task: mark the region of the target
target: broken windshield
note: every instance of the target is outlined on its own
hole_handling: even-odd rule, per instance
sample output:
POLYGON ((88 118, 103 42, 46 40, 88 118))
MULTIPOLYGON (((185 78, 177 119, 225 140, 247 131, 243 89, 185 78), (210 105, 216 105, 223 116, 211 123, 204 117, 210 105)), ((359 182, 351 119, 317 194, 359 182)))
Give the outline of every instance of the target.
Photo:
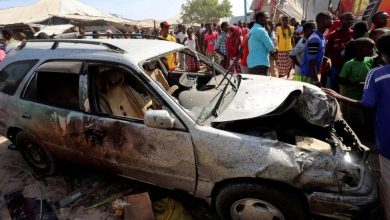
POLYGON ((178 53, 184 53, 185 59, 196 59, 196 61, 199 65, 199 71, 195 72, 184 69, 181 76, 181 82, 185 82, 184 84, 189 85, 187 90, 181 91, 178 97, 179 99, 179 103, 186 109, 189 114, 197 123, 201 123, 211 117, 218 117, 218 116, 233 98, 239 86, 240 78, 226 70, 205 56, 203 55, 188 49, 184 49, 178 53), (187 82, 194 82, 192 84, 187 82))

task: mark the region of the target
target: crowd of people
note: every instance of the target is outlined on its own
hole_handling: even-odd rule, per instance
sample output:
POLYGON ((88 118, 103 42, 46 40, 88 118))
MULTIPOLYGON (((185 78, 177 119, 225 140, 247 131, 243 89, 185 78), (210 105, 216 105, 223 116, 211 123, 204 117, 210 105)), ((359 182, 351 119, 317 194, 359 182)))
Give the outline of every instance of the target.
MULTIPOLYGON (((175 33, 168 22, 160 22, 160 29, 154 29, 153 34, 169 41, 180 43, 195 51, 203 54, 231 72, 237 74, 243 73, 277 77, 283 77, 312 84, 324 88, 323 91, 339 100, 344 117, 354 130, 361 136, 367 137, 374 136, 374 123, 376 148, 380 156, 380 162, 382 178, 381 188, 387 219, 390 219, 390 136, 386 134, 390 129, 390 64, 390 34, 386 33, 389 17, 386 12, 378 12, 372 17, 373 24, 371 28, 367 26, 366 22, 356 20, 352 13, 345 13, 337 18, 329 12, 322 12, 317 15, 314 21, 304 21, 298 22, 293 18, 282 16, 276 25, 269 19, 269 15, 265 12, 258 12, 250 23, 240 21, 230 26, 226 21, 219 24, 206 23, 198 27, 189 27, 179 24, 175 33), (373 109, 371 113, 365 109, 373 109)), ((194 71, 199 70, 199 62, 192 57, 184 57, 184 54, 171 54, 166 57, 170 71, 178 68, 194 71)), ((4 44, 0 44, 0 62, 5 56, 4 47, 10 43, 26 40, 26 35, 22 33, 13 34, 9 31, 3 29, 2 34, 4 44)), ((105 38, 113 38, 113 32, 108 30, 105 38)), ((131 34, 142 34, 138 26, 131 34)), ((36 38, 46 39, 50 37, 43 33, 36 38)), ((124 38, 129 37, 126 31, 124 38)), ((78 31, 82 37, 83 32, 78 31)))

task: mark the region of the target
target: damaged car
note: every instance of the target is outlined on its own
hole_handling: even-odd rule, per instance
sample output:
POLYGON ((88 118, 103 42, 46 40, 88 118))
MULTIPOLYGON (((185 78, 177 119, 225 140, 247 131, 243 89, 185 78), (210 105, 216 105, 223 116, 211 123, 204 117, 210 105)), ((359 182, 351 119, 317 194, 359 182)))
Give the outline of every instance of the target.
POLYGON ((134 39, 130 40, 44 40, 28 41, 8 50, 6 59, 0 64, 0 133, 15 144, 28 164, 38 172, 49 175, 55 171, 56 159, 63 159, 162 187, 184 191, 206 201, 214 208, 221 219, 265 219, 296 220, 309 219, 312 214, 341 219, 348 219, 368 213, 377 205, 377 191, 375 181, 367 164, 368 148, 363 145, 342 117, 337 102, 323 93, 318 87, 303 83, 256 75, 233 75, 201 54, 190 50, 183 45, 161 40, 134 39), (169 60, 176 56, 184 56, 186 63, 182 68, 171 68, 169 60))

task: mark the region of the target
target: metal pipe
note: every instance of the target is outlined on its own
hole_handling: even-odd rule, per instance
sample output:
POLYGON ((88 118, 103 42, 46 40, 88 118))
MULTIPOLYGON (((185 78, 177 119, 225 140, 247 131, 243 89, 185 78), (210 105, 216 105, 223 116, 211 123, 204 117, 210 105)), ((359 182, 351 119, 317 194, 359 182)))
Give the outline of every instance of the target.
POLYGON ((244 21, 247 22, 247 0, 244 0, 244 21))

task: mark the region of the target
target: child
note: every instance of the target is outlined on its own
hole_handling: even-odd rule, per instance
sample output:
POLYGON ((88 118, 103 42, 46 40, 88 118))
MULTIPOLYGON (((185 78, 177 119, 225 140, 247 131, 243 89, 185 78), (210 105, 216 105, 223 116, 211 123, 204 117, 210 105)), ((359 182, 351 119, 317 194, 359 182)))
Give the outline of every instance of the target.
MULTIPOLYGON (((374 41, 368 38, 360 38, 355 40, 355 45, 358 50, 356 50, 355 57, 351 60, 345 63, 343 66, 338 79, 340 86, 340 94, 347 97, 353 99, 358 100, 362 99, 364 83, 368 72, 372 69, 373 63, 373 59, 372 57, 375 45, 374 41)), ((342 103, 340 104, 343 115, 345 119, 348 123, 356 132, 360 136, 364 135, 364 133, 370 132, 365 130, 366 126, 363 125, 368 123, 368 115, 365 116, 364 111, 349 106, 342 103)))
POLYGON ((297 44, 294 48, 292 52, 291 50, 290 57, 291 59, 295 65, 294 72, 295 70, 295 74, 294 79, 298 81, 302 81, 300 79, 302 78, 300 66, 301 65, 302 57, 304 52, 306 40, 308 39, 313 32, 316 27, 315 23, 311 22, 307 22, 309 23, 305 23, 303 27, 304 36, 299 40, 297 44))
POLYGON ((374 110, 375 116, 375 125, 376 147, 379 157, 381 173, 380 193, 382 201, 382 204, 385 210, 385 219, 390 220, 390 137, 389 133, 390 127, 390 68, 390 43, 390 34, 387 33, 379 38, 377 42, 377 48, 382 55, 382 57, 386 64, 385 66, 373 69, 368 75, 365 82, 363 98, 359 101, 338 94, 334 91, 329 89, 323 89, 324 92, 342 102, 356 108, 369 108, 374 110))
MULTIPOLYGON (((199 49, 198 43, 198 39, 197 38, 193 32, 192 28, 188 28, 187 31, 187 38, 186 36, 183 43, 190 49, 194 51, 195 51, 198 49, 199 49)), ((186 64, 186 70, 190 72, 198 72, 200 68, 197 60, 195 57, 188 55, 185 56, 186 64)))
POLYGON ((363 93, 363 83, 369 70, 372 69, 373 61, 372 57, 375 45, 374 41, 368 38, 360 38, 355 41, 355 45, 358 49, 355 54, 355 57, 343 65, 341 72, 339 76, 339 83, 341 86, 340 94, 352 99, 361 100, 363 93))

